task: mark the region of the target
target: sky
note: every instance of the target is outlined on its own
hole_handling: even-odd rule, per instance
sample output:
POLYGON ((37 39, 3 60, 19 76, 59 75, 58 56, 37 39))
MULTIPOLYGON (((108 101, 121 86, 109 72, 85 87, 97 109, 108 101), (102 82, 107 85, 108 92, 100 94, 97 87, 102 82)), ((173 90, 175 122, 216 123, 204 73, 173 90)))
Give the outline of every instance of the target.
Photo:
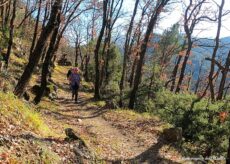
MULTIPOLYGON (((173 8, 171 12, 170 13, 162 14, 163 18, 160 22, 159 26, 156 30, 160 33, 165 29, 169 28, 170 27, 175 23, 179 21, 182 17, 182 5, 181 3, 177 3, 173 8)), ((198 26, 196 31, 194 31, 194 36, 201 37, 201 38, 205 37, 210 38, 214 38, 216 35, 217 24, 210 23, 204 22, 206 23, 203 23, 198 26), (203 29, 202 31, 201 33, 201 29, 203 29)), ((221 34, 220 33, 221 38, 230 36, 230 14, 227 16, 225 16, 222 23, 221 34)), ((129 12, 132 13, 134 6, 135 0, 124 0, 124 10, 129 12)), ((230 0, 225 0, 225 10, 230 10, 230 0)), ((220 1, 222 0, 215 0, 219 5, 220 3, 220 1)), ((187 2, 188 2, 188 0, 184 0, 187 2)))

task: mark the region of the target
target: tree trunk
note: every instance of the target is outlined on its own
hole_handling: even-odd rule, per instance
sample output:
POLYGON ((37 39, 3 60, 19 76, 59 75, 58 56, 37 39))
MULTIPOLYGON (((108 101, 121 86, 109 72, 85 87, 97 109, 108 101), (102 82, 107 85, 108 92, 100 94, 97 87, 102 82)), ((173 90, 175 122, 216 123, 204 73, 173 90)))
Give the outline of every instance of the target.
POLYGON ((108 2, 107 0, 103 0, 103 17, 102 26, 97 42, 94 52, 95 58, 95 73, 96 71, 95 78, 95 83, 94 98, 96 99, 100 99, 100 77, 99 60, 99 51, 101 43, 104 33, 105 27, 106 27, 106 23, 107 7, 108 2))
POLYGON ((108 72, 109 66, 109 58, 111 46, 111 34, 112 28, 111 31, 109 33, 108 41, 108 45, 106 53, 105 68, 104 72, 105 76, 105 85, 108 85, 109 81, 109 70, 108 72))
POLYGON ((13 43, 14 31, 14 23, 16 16, 16 10, 17 4, 17 0, 14 0, 13 3, 13 7, 12 16, 10 22, 10 30, 9 34, 10 32, 10 36, 9 38, 7 51, 6 56, 6 60, 5 58, 6 62, 6 68, 8 68, 8 65, 9 61, 12 48, 13 43))
POLYGON ((84 69, 84 57, 82 55, 80 44, 78 48, 79 50, 79 54, 81 61, 80 69, 83 71, 84 69))
POLYGON ((143 20, 145 13, 145 9, 143 9, 142 12, 141 19, 139 21, 138 25, 136 29, 130 45, 129 48, 128 57, 129 57, 132 51, 132 48, 136 39, 137 39, 136 44, 137 49, 138 49, 134 57, 134 60, 132 64, 131 71, 129 79, 129 85, 131 89, 133 87, 135 72, 136 66, 138 62, 139 53, 139 49, 141 37, 142 33, 140 29, 141 28, 141 24, 143 20))
POLYGON ((150 82, 148 88, 148 101, 150 99, 152 91, 152 87, 154 83, 154 80, 155 74, 153 71, 151 78, 150 77, 150 82))
POLYGON ((4 28, 6 28, 6 26, 7 26, 10 15, 11 6, 12 0, 9 0, 9 1, 6 6, 6 10, 5 14, 6 12, 5 17, 5 27, 4 28))
POLYGON ((62 0, 55 0, 54 4, 52 7, 51 15, 49 21, 46 26, 42 31, 39 39, 38 40, 34 50, 32 54, 30 55, 31 57, 28 64, 27 64, 23 73, 15 88, 14 93, 16 96, 21 97, 23 94, 26 87, 27 86, 30 79, 34 70, 34 69, 38 63, 42 53, 48 40, 48 39, 53 31, 53 30, 57 24, 57 18, 60 12, 61 12, 62 4, 62 0))
MULTIPOLYGON (((179 66, 183 57, 184 56, 179 55, 175 66, 173 70, 171 78, 172 80, 172 84, 170 90, 172 92, 173 92, 176 84, 176 78, 179 66)), ((186 41, 185 39, 183 43, 182 50, 180 51, 184 51, 186 45, 186 41)))
POLYGON ((57 19, 57 21, 59 25, 55 27, 54 31, 52 35, 48 51, 47 51, 44 63, 43 64, 42 71, 41 84, 40 89, 38 93, 34 99, 35 104, 38 104, 40 102, 43 95, 47 86, 47 78, 49 71, 49 67, 51 63, 51 60, 53 56, 53 53, 52 53, 54 49, 55 44, 58 33, 60 22, 60 17, 61 13, 59 13, 59 15, 57 19))
POLYGON ((79 66, 78 65, 79 49, 78 40, 78 38, 76 39, 75 48, 75 67, 79 66))
POLYGON ((138 62, 138 56, 139 54, 138 51, 135 57, 134 61, 132 65, 131 72, 129 80, 130 86, 131 89, 133 86, 134 81, 135 73, 136 66, 138 62))
POLYGON ((189 59, 193 44, 192 36, 194 29, 201 19, 201 17, 199 17, 200 12, 203 4, 204 4, 205 0, 199 1, 199 3, 192 3, 195 1, 191 0, 189 2, 189 4, 186 8, 184 16, 184 31, 185 31, 188 42, 188 47, 186 51, 185 56, 183 61, 181 70, 179 78, 175 92, 177 93, 180 92, 183 80, 186 72, 186 68, 188 60, 189 59))
POLYGON ((188 80, 187 87, 187 91, 190 91, 190 89, 193 77, 195 71, 193 70, 191 70, 188 80))
POLYGON ((89 54, 86 54, 85 59, 85 67, 84 71, 85 69, 84 73, 84 77, 86 82, 89 82, 88 70, 88 66, 90 61, 90 57, 89 54))
POLYGON ((226 164, 230 164, 230 139, 229 137, 228 146, 227 155, 226 160, 226 164))
POLYGON ((119 87, 120 89, 120 95, 119 106, 122 107, 123 107, 123 103, 124 91, 123 91, 124 89, 126 73, 127 66, 127 62, 129 46, 132 33, 134 21, 137 11, 138 3, 139 5, 139 0, 136 0, 134 9, 133 13, 129 26, 126 36, 126 39, 124 48, 124 52, 123 65, 122 74, 119 87))
POLYGON ((44 16, 42 24, 42 30, 44 28, 47 20, 49 16, 49 1, 47 1, 46 4, 45 9, 44 16))
POLYGON ((34 49, 34 45, 35 47, 37 37, 38 29, 40 15, 41 7, 42 0, 39 0, 39 6, 37 15, 36 22, 34 30, 33 38, 30 50, 30 53, 31 55, 34 49))
POLYGON ((27 15, 29 10, 28 9, 30 5, 30 0, 27 0, 26 3, 24 16, 23 20, 26 20, 24 21, 23 22, 23 28, 27 28, 27 23, 28 25, 27 19, 27 15))
POLYGON ((215 99, 215 87, 213 81, 214 80, 213 77, 215 70, 215 65, 214 61, 216 57, 217 52, 219 47, 219 41, 222 23, 222 14, 225 1, 226 0, 222 0, 221 3, 221 5, 219 7, 218 23, 217 32, 215 40, 215 46, 212 56, 212 58, 210 72, 208 78, 210 86, 210 92, 212 101, 216 100, 215 99))
POLYGON ((230 51, 229 51, 226 61, 224 70, 222 70, 222 77, 220 82, 219 89, 218 93, 217 100, 222 100, 224 92, 226 80, 227 78, 228 72, 230 65, 230 51))
MULTIPOLYGON (((1 12, 0 10, 1 17, 0 15, 1 21, 1 27, 2 29, 1 30, 5 29, 4 28, 5 22, 4 18, 5 14, 5 7, 6 5, 5 4, 0 7, 1 12)), ((3 0, 1 0, 1 5, 3 2, 3 0)))
POLYGON ((202 61, 199 69, 197 83, 196 81, 194 93, 197 94, 201 80, 201 76, 202 68, 204 61, 203 59, 202 61))
POLYGON ((182 83, 184 79, 186 68, 187 64, 190 54, 192 47, 192 43, 190 39, 189 38, 188 44, 188 48, 186 52, 186 55, 185 55, 181 70, 181 71, 178 82, 177 87, 175 92, 178 93, 180 92, 182 83))
POLYGON ((158 17, 160 14, 163 8, 168 2, 170 0, 162 0, 159 5, 158 3, 151 17, 147 29, 143 42, 141 46, 140 58, 138 64, 137 63, 136 73, 134 81, 134 86, 132 90, 130 95, 129 108, 132 109, 133 109, 135 104, 136 98, 136 94, 138 90, 141 79, 142 69, 144 62, 145 55, 147 47, 147 44, 149 41, 150 34, 152 33, 153 29, 157 22, 158 17))
POLYGON ((228 93, 228 89, 230 88, 230 81, 229 83, 225 89, 224 88, 225 92, 224 90, 225 93, 224 94, 224 98, 225 100, 228 93))

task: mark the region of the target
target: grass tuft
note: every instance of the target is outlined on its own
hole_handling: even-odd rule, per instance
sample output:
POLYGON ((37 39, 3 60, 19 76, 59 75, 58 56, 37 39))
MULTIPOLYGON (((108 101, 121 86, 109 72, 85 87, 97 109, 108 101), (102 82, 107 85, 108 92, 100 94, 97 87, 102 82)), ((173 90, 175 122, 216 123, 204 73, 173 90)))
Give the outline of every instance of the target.
POLYGON ((41 115, 34 110, 30 105, 16 98, 13 93, 7 93, 0 92, 0 114, 4 117, 8 119, 6 120, 11 120, 11 124, 22 127, 26 130, 31 130, 40 134, 45 135, 49 135, 51 134, 50 130, 47 125, 43 122, 41 115))

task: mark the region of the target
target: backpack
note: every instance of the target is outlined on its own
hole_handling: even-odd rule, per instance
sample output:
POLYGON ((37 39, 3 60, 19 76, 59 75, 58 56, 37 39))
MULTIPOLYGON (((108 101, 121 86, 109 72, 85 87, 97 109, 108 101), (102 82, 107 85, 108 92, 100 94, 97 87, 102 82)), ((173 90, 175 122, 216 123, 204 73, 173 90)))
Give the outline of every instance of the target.
POLYGON ((70 77, 71 85, 73 86, 78 85, 79 87, 80 81, 80 75, 75 73, 71 73, 70 77))
POLYGON ((69 78, 72 72, 71 73, 71 69, 69 69, 67 73, 67 78, 69 78))

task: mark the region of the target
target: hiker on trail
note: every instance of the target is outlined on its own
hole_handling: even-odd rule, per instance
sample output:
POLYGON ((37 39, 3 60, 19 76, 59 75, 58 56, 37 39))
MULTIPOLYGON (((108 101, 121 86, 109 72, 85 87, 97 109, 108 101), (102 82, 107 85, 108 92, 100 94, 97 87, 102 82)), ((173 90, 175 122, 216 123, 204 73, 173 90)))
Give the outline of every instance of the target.
MULTIPOLYGON (((80 71, 78 67, 74 67, 76 68, 72 68, 70 73, 68 72, 70 74, 69 77, 70 84, 72 92, 72 101, 74 98, 75 102, 76 103, 77 103, 78 97, 78 91, 80 84, 80 79, 81 81, 80 75, 80 71)), ((67 75, 68 77, 68 74, 67 75)))

